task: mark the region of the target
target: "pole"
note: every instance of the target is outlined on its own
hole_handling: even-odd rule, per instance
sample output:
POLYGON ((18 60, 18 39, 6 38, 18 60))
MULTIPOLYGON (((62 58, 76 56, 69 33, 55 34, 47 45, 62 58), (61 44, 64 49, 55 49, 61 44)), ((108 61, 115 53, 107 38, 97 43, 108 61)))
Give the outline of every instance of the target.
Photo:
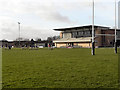
POLYGON ((117 34, 116 29, 117 31, 116 19, 116 0, 115 1, 115 52, 117 55, 117 34))
POLYGON ((91 51, 92 55, 95 55, 95 42, 94 38, 95 34, 94 27, 94 0, 93 0, 93 4, 92 7, 93 5, 92 10, 93 8, 92 12, 93 10, 92 17, 92 53, 91 51))
POLYGON ((20 46, 20 22, 18 22, 19 32, 19 48, 20 46))

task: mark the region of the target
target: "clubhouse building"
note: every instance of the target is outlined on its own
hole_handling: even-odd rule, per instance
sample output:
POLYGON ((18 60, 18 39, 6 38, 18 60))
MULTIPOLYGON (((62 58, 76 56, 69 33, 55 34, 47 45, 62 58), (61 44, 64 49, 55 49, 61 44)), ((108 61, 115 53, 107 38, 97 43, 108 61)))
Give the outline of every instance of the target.
MULTIPOLYGON (((60 35, 60 39, 56 40, 53 41, 53 42, 57 48, 66 47, 76 47, 91 48, 92 46, 92 25, 88 25, 86 26, 73 27, 67 28, 53 29, 56 31, 61 31, 60 35)), ((114 46, 115 36, 114 37, 115 33, 115 29, 111 29, 110 27, 98 26, 95 25, 94 27, 95 29, 95 46, 98 47, 112 47, 114 46)), ((117 41, 119 42, 120 34, 120 30, 117 29, 117 39, 118 37, 117 41)), ((118 44, 119 46, 119 43, 118 44)))

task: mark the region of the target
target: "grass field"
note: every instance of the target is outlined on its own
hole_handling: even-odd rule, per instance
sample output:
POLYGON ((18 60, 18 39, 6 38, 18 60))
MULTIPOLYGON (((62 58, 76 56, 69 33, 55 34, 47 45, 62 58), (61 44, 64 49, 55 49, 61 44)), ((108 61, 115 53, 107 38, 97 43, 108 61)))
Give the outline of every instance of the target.
POLYGON ((113 53, 115 52, 112 48, 106 49, 96 49, 96 54, 95 56, 91 56, 91 50, 82 48, 78 49, 60 49, 48 50, 46 47, 45 49, 35 50, 23 50, 19 49, 5 50, 2 51, 2 61, 3 65, 2 68, 3 74, 2 72, 3 78, 2 76, 3 81, 2 86, 3 84, 3 88, 117 88, 118 86, 118 55, 113 53))

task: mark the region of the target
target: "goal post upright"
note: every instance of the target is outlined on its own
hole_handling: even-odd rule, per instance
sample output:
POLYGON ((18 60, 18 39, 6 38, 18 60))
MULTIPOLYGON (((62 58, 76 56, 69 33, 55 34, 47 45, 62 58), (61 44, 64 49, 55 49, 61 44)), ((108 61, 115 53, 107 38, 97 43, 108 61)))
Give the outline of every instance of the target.
POLYGON ((94 23, 94 0, 92 2, 92 47, 91 54, 94 55, 95 55, 95 41, 94 38, 95 40, 95 36, 94 23))
POLYGON ((114 45, 115 49, 115 53, 117 54, 117 29, 116 16, 116 0, 115 1, 115 41, 114 45))

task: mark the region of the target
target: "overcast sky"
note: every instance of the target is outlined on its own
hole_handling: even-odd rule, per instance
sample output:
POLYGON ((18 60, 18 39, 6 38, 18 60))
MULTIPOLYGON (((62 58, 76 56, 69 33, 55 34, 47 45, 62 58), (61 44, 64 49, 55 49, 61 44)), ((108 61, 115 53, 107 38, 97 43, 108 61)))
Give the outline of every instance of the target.
MULTIPOLYGON (((17 38, 18 38, 19 33, 18 32, 18 23, 16 22, 20 22, 21 28, 21 37, 26 38, 38 38, 47 39, 48 36, 60 35, 58 34, 60 33, 55 31, 52 29, 75 26, 87 25, 92 23, 92 18, 91 20, 92 14, 92 0, 0 0, 0 33, 1 31, 0 39, 14 40, 17 38)), ((100 25, 114 27, 114 0, 95 0, 95 23, 96 25, 100 25)), ((117 0, 118 3, 119 0, 117 0)))

